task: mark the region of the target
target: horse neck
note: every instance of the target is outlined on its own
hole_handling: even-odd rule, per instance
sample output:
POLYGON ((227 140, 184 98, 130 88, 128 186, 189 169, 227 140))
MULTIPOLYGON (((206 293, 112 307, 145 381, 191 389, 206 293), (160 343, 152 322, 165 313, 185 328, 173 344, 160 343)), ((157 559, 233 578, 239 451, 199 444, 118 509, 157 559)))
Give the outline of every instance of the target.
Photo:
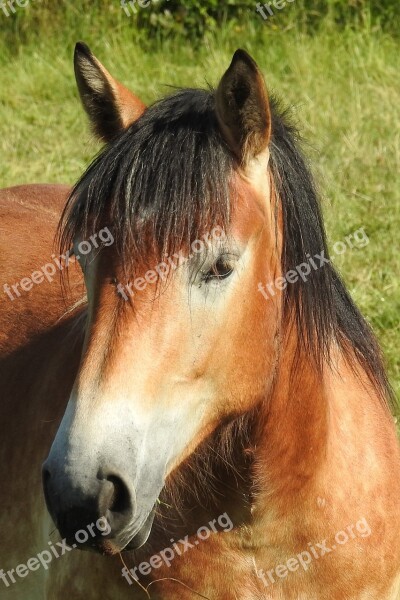
POLYGON ((259 491, 253 512, 255 531, 258 526, 263 544, 270 534, 277 544, 283 544, 283 539, 294 536, 314 538, 328 517, 340 530, 343 526, 342 520, 359 519, 360 498, 369 499, 370 506, 364 508, 372 513, 376 487, 391 485, 386 457, 391 456, 399 469, 400 464, 398 446, 391 416, 361 368, 350 364, 338 347, 332 347, 332 364, 324 363, 322 370, 317 368, 309 353, 304 350, 296 353, 296 336, 291 334, 283 347, 275 382, 258 429, 254 476, 254 485, 259 491), (366 457, 366 441, 370 455, 366 457), (350 473, 352 479, 351 486, 348 479, 350 473))

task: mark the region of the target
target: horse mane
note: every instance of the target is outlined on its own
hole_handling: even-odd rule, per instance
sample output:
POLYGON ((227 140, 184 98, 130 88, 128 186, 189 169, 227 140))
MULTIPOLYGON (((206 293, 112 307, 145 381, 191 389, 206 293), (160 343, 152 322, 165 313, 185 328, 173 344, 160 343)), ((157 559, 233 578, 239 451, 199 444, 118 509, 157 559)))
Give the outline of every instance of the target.
MULTIPOLYGON (((62 252, 69 248, 76 236, 86 239, 102 226, 110 225, 122 264, 134 268, 135 257, 146 257, 149 243, 161 255, 174 253, 217 225, 228 229, 234 193, 232 184, 236 163, 220 134, 215 115, 213 90, 183 89, 155 103, 131 126, 102 150, 73 188, 59 225, 59 240, 62 252)), ((300 280, 294 285, 289 285, 284 293, 284 315, 286 319, 294 317, 299 335, 299 346, 309 351, 319 369, 329 359, 332 342, 336 342, 354 367, 361 365, 383 400, 388 401, 392 397, 379 346, 371 329, 355 305, 331 262, 320 269, 311 271, 307 282, 300 280)), ((329 257, 319 198, 310 169, 303 155, 298 131, 291 122, 287 111, 281 110, 278 100, 271 98, 272 131, 270 168, 277 199, 281 203, 283 219, 283 240, 282 272, 286 273, 322 251, 329 257)))

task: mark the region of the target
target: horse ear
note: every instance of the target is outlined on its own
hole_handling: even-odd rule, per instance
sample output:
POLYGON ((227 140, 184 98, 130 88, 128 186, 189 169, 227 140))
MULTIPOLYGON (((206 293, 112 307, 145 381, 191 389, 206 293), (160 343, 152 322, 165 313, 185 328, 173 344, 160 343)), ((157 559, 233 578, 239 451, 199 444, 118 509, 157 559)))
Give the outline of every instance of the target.
POLYGON ((230 66, 222 78, 216 92, 216 108, 217 118, 224 138, 243 166, 247 165, 251 159, 259 155, 262 151, 267 149, 271 135, 271 116, 267 90, 262 73, 253 59, 243 50, 237 50, 234 55, 230 66))
POLYGON ((139 118, 146 108, 142 101, 115 79, 111 75, 92 53, 86 44, 80 42, 76 44, 74 58, 74 65, 76 81, 83 106, 89 117, 94 133, 104 141, 109 142, 132 123, 139 118))

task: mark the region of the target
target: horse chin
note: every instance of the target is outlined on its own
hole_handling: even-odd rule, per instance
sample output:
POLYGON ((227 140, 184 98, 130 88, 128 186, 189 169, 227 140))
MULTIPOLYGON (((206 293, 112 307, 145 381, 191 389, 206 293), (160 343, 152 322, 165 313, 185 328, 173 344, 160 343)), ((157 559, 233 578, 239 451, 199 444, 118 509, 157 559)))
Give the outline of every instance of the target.
POLYGON ((154 506, 142 527, 135 535, 125 547, 124 550, 137 550, 143 546, 147 541, 150 535, 154 520, 155 512, 155 506, 154 506))
POLYGON ((104 555, 113 555, 121 553, 123 551, 139 550, 147 541, 150 535, 155 515, 155 506, 153 508, 143 524, 134 536, 127 542, 125 537, 117 538, 109 538, 99 539, 90 547, 83 548, 83 549, 100 553, 104 555))

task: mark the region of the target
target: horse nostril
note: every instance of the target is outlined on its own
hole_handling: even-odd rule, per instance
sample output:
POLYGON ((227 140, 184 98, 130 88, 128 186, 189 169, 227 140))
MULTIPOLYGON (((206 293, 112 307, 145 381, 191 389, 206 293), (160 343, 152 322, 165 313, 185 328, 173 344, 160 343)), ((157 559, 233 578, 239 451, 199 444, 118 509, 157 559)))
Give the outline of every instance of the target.
POLYGON ((42 468, 42 482, 44 495, 46 504, 50 513, 51 513, 50 502, 49 488, 51 476, 50 470, 44 466, 42 468))
POLYGON ((123 481, 117 476, 109 476, 108 479, 114 486, 114 491, 110 505, 109 509, 111 512, 115 512, 122 513, 132 509, 131 495, 127 487, 123 481))
POLYGON ((99 508, 101 514, 111 514, 113 517, 127 515, 132 515, 133 509, 133 499, 132 494, 128 486, 120 476, 114 474, 110 474, 105 477, 99 499, 99 508))
POLYGON ((42 477, 43 485, 46 487, 51 476, 49 469, 48 469, 44 466, 43 465, 42 472, 42 477))

